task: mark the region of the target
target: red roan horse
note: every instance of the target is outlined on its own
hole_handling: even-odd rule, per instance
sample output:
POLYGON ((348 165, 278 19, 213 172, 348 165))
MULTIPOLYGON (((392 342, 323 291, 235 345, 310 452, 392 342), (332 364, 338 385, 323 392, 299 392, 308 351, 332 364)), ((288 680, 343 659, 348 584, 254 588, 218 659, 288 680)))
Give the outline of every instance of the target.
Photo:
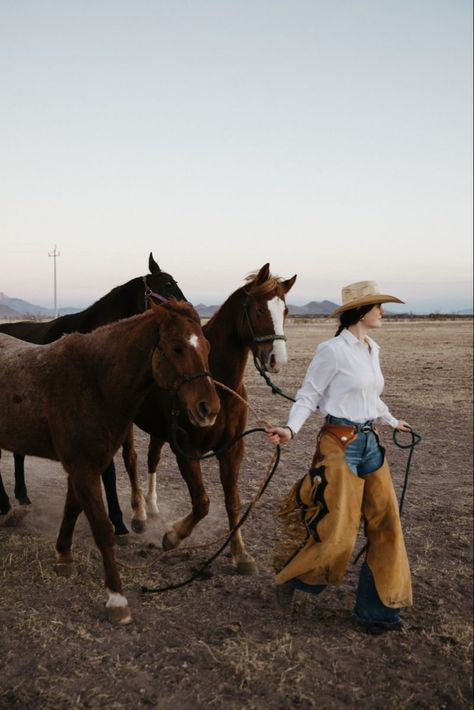
POLYGON ((0 335, 0 447, 16 452, 60 461, 68 475, 67 498, 56 546, 59 564, 67 573, 72 565, 72 535, 78 515, 84 509, 103 560, 108 599, 106 605, 109 620, 127 624, 131 617, 113 554, 113 528, 107 516, 102 497, 100 477, 121 444, 141 403, 155 383, 164 392, 174 390, 184 410, 196 429, 209 428, 215 421, 220 402, 208 373, 209 344, 202 334, 199 317, 190 304, 175 302, 150 307, 145 313, 99 328, 88 334, 70 334, 48 345, 34 345, 6 335, 0 335))
MULTIPOLYGON (((296 281, 296 275, 285 281, 272 276, 267 263, 240 288, 231 295, 202 329, 211 346, 209 360, 211 372, 214 377, 246 399, 243 377, 248 358, 251 351, 265 370, 276 374, 286 362, 287 356, 283 325, 287 310, 284 297, 296 281)), ((175 454, 180 471, 188 486, 192 503, 192 512, 171 524, 163 539, 163 548, 168 549, 176 547, 190 534, 197 523, 208 513, 209 499, 204 488, 199 462, 186 457, 179 450, 192 457, 198 457, 210 451, 218 451, 246 429, 247 406, 228 391, 217 388, 221 403, 220 412, 213 427, 202 430, 191 424, 181 412, 177 424, 188 433, 180 439, 177 447, 173 438, 172 412, 175 408, 171 395, 154 386, 147 395, 134 420, 137 425, 151 436, 148 464, 149 470, 148 508, 150 515, 157 514, 155 474, 163 444, 168 441, 175 454)), ((238 476, 244 452, 244 444, 241 438, 235 445, 218 455, 221 482, 224 490, 226 509, 231 530, 240 518, 240 501, 238 489, 238 476)), ((255 562, 246 549, 239 529, 232 539, 230 549, 239 574, 252 574, 256 572, 255 562)), ((136 476, 136 458, 130 436, 124 451, 124 458, 131 480, 136 476)), ((132 519, 132 527, 137 531, 143 530, 146 513, 143 506, 139 511, 134 508, 134 517, 139 519, 136 525, 132 519)))
MULTIPOLYGON (((186 300, 173 277, 162 271, 150 252, 149 259, 149 275, 137 277, 115 288, 91 306, 80 312, 63 316, 47 322, 26 321, 0 324, 0 333, 4 333, 28 342, 39 344, 51 343, 65 334, 74 332, 87 333, 100 326, 143 312, 146 307, 147 298, 151 296, 160 300, 172 298, 179 300, 186 300)), ((129 532, 124 524, 116 492, 114 464, 113 460, 103 475, 109 513, 117 535, 125 535, 129 532)), ((28 505, 30 501, 26 487, 23 455, 15 453, 15 497, 21 505, 28 505)), ((0 475, 0 515, 5 515, 12 509, 0 475)))

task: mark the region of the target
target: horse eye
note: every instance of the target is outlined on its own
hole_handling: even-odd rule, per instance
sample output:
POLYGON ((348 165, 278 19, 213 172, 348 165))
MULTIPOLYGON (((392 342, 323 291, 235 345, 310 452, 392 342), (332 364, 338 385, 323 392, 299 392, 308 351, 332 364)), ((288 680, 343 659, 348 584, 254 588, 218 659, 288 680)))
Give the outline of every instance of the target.
POLYGON ((183 354, 183 347, 179 345, 173 347, 173 350, 175 354, 179 355, 183 354))
POLYGON ((259 314, 263 314, 264 312, 264 311, 263 307, 259 307, 258 306, 257 311, 259 314))

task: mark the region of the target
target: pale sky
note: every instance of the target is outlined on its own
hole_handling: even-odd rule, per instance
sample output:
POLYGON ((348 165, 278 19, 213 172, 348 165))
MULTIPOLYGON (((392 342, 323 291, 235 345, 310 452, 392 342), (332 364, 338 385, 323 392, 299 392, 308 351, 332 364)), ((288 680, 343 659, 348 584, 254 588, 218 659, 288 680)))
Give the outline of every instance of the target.
POLYGON ((341 286, 369 278, 407 302, 400 310, 458 310, 472 305, 472 1, 468 0, 29 0, 0 0, 0 292, 46 306, 53 306, 53 259, 47 257, 57 243, 58 305, 84 307, 116 286, 146 272, 150 250, 162 268, 175 276, 189 301, 219 304, 243 282, 244 276, 269 261, 274 274, 299 277, 287 301, 295 303, 326 299, 340 302, 341 286))

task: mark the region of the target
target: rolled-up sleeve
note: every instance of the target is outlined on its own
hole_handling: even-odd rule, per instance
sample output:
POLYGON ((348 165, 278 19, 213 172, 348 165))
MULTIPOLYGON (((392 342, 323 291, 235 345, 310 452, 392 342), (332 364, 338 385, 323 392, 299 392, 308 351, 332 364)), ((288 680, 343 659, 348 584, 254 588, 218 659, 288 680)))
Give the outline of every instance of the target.
POLYGON ((302 385, 296 394, 296 400, 291 409, 289 414, 287 426, 291 428, 295 434, 299 431, 311 413, 316 411, 322 395, 336 373, 337 362, 336 361, 336 354, 332 348, 328 347, 328 343, 321 343, 316 350, 315 354, 308 368, 302 385))

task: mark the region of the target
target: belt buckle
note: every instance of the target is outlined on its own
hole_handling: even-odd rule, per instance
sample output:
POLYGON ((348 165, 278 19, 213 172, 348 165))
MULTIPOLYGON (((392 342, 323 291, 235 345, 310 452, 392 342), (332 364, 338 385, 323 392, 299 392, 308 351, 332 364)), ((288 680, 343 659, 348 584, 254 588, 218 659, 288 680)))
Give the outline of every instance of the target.
POLYGON ((373 430, 373 428, 371 424, 366 424, 362 426, 361 431, 365 433, 373 430))

